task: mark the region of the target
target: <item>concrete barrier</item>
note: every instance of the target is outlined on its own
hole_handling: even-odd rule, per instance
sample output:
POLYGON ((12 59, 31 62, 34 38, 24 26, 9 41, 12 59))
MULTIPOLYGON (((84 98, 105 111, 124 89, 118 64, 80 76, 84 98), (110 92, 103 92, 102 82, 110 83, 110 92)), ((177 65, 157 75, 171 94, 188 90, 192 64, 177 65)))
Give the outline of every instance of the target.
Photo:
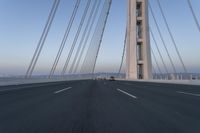
POLYGON ((120 79, 116 79, 119 80, 126 81, 130 81, 145 82, 160 83, 177 84, 190 85, 200 85, 200 80, 130 80, 120 79))
POLYGON ((28 79, 22 78, 0 78, 0 86, 16 85, 26 84, 39 83, 55 82, 64 81, 80 80, 85 80, 90 78, 86 77, 77 77, 71 78, 72 77, 68 78, 50 78, 52 79, 46 78, 32 78, 28 79))

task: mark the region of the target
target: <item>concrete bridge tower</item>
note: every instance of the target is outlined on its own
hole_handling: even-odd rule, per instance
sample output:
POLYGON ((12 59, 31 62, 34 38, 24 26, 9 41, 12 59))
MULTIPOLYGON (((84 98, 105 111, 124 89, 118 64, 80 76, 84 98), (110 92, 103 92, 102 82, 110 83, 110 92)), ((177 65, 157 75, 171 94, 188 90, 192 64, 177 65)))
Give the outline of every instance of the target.
POLYGON ((147 80, 152 78, 152 69, 151 56, 151 52, 149 34, 148 10, 148 0, 128 0, 128 11, 127 32, 127 37, 126 58, 126 78, 129 79, 143 79, 147 80))

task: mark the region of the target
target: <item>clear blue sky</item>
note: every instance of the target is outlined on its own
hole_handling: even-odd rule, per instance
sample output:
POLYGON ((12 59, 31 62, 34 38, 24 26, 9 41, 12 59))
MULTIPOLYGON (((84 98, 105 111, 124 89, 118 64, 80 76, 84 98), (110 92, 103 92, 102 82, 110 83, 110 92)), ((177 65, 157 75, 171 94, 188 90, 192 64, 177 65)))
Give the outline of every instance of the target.
MULTIPOLYGON (((0 0, 0 75, 19 75, 24 74, 26 70, 37 44, 43 28, 47 19, 48 14, 54 0, 0 0)), ((190 72, 200 72, 200 59, 199 61, 200 53, 200 33, 197 29, 185 0, 160 0, 169 23, 179 48, 187 67, 190 72)), ((106 72, 110 71, 117 72, 122 54, 123 43, 126 24, 126 12, 127 0, 113 0, 113 2, 102 44, 97 64, 97 71, 102 71, 106 72)), ((75 0, 61 0, 60 6, 48 37, 37 65, 36 72, 38 74, 45 74, 49 73, 50 67, 52 64, 61 41, 63 34, 72 11, 75 0)), ((155 0, 149 0, 152 5, 165 39, 176 64, 177 68, 180 68, 180 64, 177 59, 174 49, 160 14, 155 0)), ((200 23, 200 0, 191 0, 200 23)), ((160 41, 154 24, 150 15, 150 25, 155 33, 159 44, 162 45, 160 41)), ((61 69, 64 62, 64 56, 62 58, 58 68, 61 69)), ((84 7, 86 0, 82 0, 81 6, 84 7)), ((72 41, 72 36, 68 42, 72 41)), ((154 44, 151 45, 154 49, 154 44)), ((168 62, 167 57, 165 62, 168 62)))

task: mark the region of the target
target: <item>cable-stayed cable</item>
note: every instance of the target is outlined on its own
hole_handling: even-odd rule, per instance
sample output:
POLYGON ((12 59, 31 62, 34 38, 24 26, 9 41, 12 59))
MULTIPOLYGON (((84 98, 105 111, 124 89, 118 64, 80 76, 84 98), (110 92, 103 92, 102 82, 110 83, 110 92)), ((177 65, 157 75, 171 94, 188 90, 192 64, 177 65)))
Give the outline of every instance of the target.
POLYGON ((152 31, 150 27, 150 34, 153 40, 157 50, 160 57, 165 70, 167 74, 169 73, 167 67, 165 63, 162 55, 158 46, 158 44, 152 31))
POLYGON ((80 23, 77 31, 73 42, 70 50, 66 61, 62 71, 61 75, 64 75, 68 67, 69 63, 70 60, 74 50, 76 44, 78 39, 84 23, 86 16, 88 12, 89 7, 91 2, 91 0, 88 0, 86 6, 84 10, 83 17, 82 15, 81 22, 80 23))
POLYGON ((158 75, 156 71, 155 67, 152 63, 152 67, 153 79, 157 79, 157 75, 158 75))
POLYGON ((170 28, 167 20, 163 10, 161 4, 159 0, 157 0, 158 5, 163 18, 166 26, 169 34, 174 46, 179 59, 181 63, 185 73, 187 73, 187 70, 184 63, 178 48, 173 35, 170 28))
POLYGON ((169 53, 169 51, 167 47, 163 37, 160 29, 156 19, 155 16, 155 15, 151 6, 149 2, 149 8, 151 13, 153 17, 153 19, 155 23, 157 29, 160 37, 163 45, 167 54, 168 57, 172 66, 174 74, 175 72, 176 74, 176 69, 172 59, 169 53))
POLYGON ((39 50, 41 47, 41 43, 45 35, 49 25, 49 23, 51 19, 56 6, 57 0, 55 0, 52 7, 45 26, 44 28, 41 36, 37 46, 36 48, 33 56, 30 63, 26 73, 25 78, 27 78, 31 76, 30 73, 31 68, 32 70, 33 62, 35 61, 36 55, 37 55, 39 50))
POLYGON ((94 15, 96 6, 97 6, 97 9, 100 3, 100 0, 98 0, 98 3, 97 0, 94 0, 92 8, 88 17, 88 20, 87 20, 85 28, 80 41, 78 45, 78 47, 75 54, 74 58, 72 62, 72 64, 69 70, 69 73, 72 73, 74 68, 74 66, 78 58, 77 58, 80 52, 81 52, 81 48, 85 39, 86 35, 87 32, 91 22, 93 15, 94 15))
POLYGON ((101 0, 99 0, 99 2, 98 6, 95 11, 94 16, 93 16, 91 24, 87 33, 86 39, 85 40, 83 46, 80 51, 81 51, 78 57, 78 59, 75 65, 74 72, 75 73, 76 73, 80 63, 81 63, 81 59, 83 58, 83 54, 87 45, 87 43, 91 34, 93 26, 94 26, 95 20, 96 20, 100 5, 101 0))
POLYGON ((153 58, 155 62, 157 67, 160 74, 163 74, 160 67, 154 52, 152 48, 151 51, 151 52, 153 56, 153 58))
POLYGON ((56 69, 57 65, 59 61, 64 48, 67 40, 68 38, 68 36, 70 32, 75 18, 80 4, 80 0, 77 0, 71 16, 67 27, 65 31, 64 36, 60 45, 60 47, 58 51, 57 55, 55 59, 52 67, 50 73, 49 78, 53 75, 56 69))
POLYGON ((154 75, 157 75, 157 73, 154 66, 152 64, 152 71, 154 75))
POLYGON ((103 36, 105 29, 108 17, 112 2, 112 0, 109 0, 111 1, 107 0, 109 1, 108 6, 108 9, 106 13, 106 17, 104 22, 102 31, 99 43, 97 51, 95 58, 94 65, 92 69, 92 74, 94 74, 95 69, 98 55, 100 48, 102 42, 103 36))
POLYGON ((118 73, 118 76, 121 72, 122 67, 124 60, 125 52, 127 40, 127 27, 126 30, 124 41, 124 44, 122 56, 120 65, 118 73))
POLYGON ((32 58, 26 73, 25 78, 29 78, 31 77, 36 64, 42 49, 46 39, 51 26, 53 20, 55 16, 58 6, 60 2, 60 0, 54 0, 54 2, 49 15, 45 26, 43 30, 42 34, 39 41, 34 53, 33 57, 32 58))
MULTIPOLYGON (((110 0, 109 4, 108 9, 106 13, 106 18, 103 25, 103 29, 101 34, 101 38, 99 42, 99 44, 95 58, 94 65, 92 69, 92 74, 94 74, 94 71, 96 66, 97 58, 99 54, 99 49, 100 51, 101 44, 103 37, 104 32, 106 27, 106 25, 108 18, 109 13, 112 2, 112 0, 110 0)), ((109 1, 109 0, 108 0, 108 1, 109 1)))
POLYGON ((30 75, 32 75, 32 74, 37 62, 41 52, 45 42, 48 34, 51 26, 54 18, 57 10, 58 8, 58 6, 60 2, 60 0, 58 0, 57 4, 56 5, 55 9, 53 13, 52 18, 50 21, 49 26, 43 40, 41 44, 41 46, 39 50, 38 55, 37 55, 34 63, 32 68, 30 72, 30 75))
POLYGON ((197 17, 194 11, 192 4, 190 0, 187 0, 188 4, 192 14, 194 20, 196 24, 199 31, 200 33, 200 25, 198 21, 197 17))
POLYGON ((86 73, 93 73, 95 68, 96 62, 98 55, 99 51, 103 36, 105 29, 106 24, 112 1, 113 0, 105 0, 102 10, 97 23, 95 30, 93 35, 88 49, 83 63, 82 65, 81 72, 86 73))

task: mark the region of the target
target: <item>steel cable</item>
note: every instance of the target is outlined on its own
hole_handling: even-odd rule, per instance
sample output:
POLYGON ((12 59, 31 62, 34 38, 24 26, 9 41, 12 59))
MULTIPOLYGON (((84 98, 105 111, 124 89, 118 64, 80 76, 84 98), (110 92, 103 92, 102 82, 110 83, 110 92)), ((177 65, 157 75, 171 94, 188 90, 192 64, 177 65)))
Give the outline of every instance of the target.
POLYGON ((124 44, 122 56, 120 65, 118 73, 118 76, 121 72, 122 67, 124 60, 125 52, 127 40, 127 29, 126 27, 125 39, 124 40, 124 44))
POLYGON ((34 53, 33 57, 32 58, 26 73, 25 78, 30 78, 32 75, 32 73, 34 69, 40 54, 42 49, 48 33, 51 26, 53 20, 55 16, 55 14, 57 10, 58 6, 60 2, 60 0, 54 0, 54 2, 49 15, 45 26, 43 30, 42 34, 39 41, 34 53))
POLYGON ((197 17, 194 11, 192 4, 190 0, 187 0, 188 4, 192 14, 194 20, 196 24, 199 31, 200 33, 200 25, 198 21, 197 17))
POLYGON ((88 18, 88 20, 87 20, 85 28, 80 41, 78 45, 78 47, 75 54, 72 64, 69 70, 69 73, 72 73, 74 68, 74 66, 78 58, 77 58, 80 52, 82 46, 85 39, 86 35, 87 32, 93 16, 95 12, 93 11, 95 11, 95 7, 99 5, 97 4, 101 2, 100 1, 101 0, 98 0, 99 2, 98 2, 95 0, 89 15, 88 18))
POLYGON ((103 36, 105 29, 108 17, 111 6, 112 2, 112 0, 110 0, 108 9, 106 13, 106 17, 104 22, 102 31, 101 35, 101 39, 100 39, 98 47, 97 52, 95 59, 94 65, 92 69, 92 74, 94 74, 94 72, 97 60, 98 55, 100 48, 102 42, 103 36))
POLYGON ((91 1, 92 0, 88 0, 87 4, 84 10, 83 17, 82 15, 81 22, 80 23, 77 31, 73 42, 71 48, 67 57, 67 59, 63 68, 61 75, 63 75, 64 76, 70 61, 72 55, 76 44, 82 28, 87 14, 91 1))
POLYGON ((160 67, 154 52, 152 48, 151 51, 152 54, 157 67, 160 74, 163 74, 160 67))
POLYGON ((83 46, 80 51, 81 51, 78 57, 78 58, 77 62, 75 66, 74 73, 76 73, 80 63, 81 63, 81 58, 82 60, 83 54, 84 52, 88 41, 92 31, 92 29, 94 25, 97 15, 98 11, 99 11, 100 3, 101 0, 99 0, 99 3, 98 8, 96 8, 94 15, 92 19, 91 25, 90 26, 85 40, 83 46))
POLYGON ((54 76, 54 73, 58 64, 59 61, 64 48, 69 34, 71 29, 76 15, 80 4, 80 0, 77 0, 71 16, 70 19, 70 20, 66 29, 65 32, 64 36, 60 45, 60 47, 58 51, 57 55, 55 59, 49 75, 49 79, 53 74, 54 76))
POLYGON ((167 74, 169 73, 167 67, 165 63, 162 55, 158 46, 158 44, 153 33, 151 29, 150 30, 150 34, 153 40, 157 50, 160 57, 165 70, 167 74))
POLYGON ((160 37, 163 45, 167 54, 168 57, 172 66, 174 74, 175 72, 176 74, 176 69, 172 59, 169 53, 169 51, 167 47, 163 37, 160 29, 156 19, 155 16, 155 15, 151 6, 149 2, 149 8, 151 13, 153 17, 153 19, 155 23, 157 29, 160 37))
POLYGON ((159 0, 157 0, 158 5, 163 18, 168 31, 171 39, 175 48, 176 52, 181 63, 185 73, 187 73, 187 71, 186 67, 184 63, 181 55, 178 48, 173 35, 170 28, 167 20, 163 10, 161 4, 159 0))
POLYGON ((81 72, 84 73, 90 73, 90 74, 94 72, 94 70, 96 63, 97 58, 99 51, 103 36, 107 20, 111 5, 112 0, 105 0, 104 3, 104 4, 99 17, 97 23, 92 37, 88 48, 81 67, 81 72))

